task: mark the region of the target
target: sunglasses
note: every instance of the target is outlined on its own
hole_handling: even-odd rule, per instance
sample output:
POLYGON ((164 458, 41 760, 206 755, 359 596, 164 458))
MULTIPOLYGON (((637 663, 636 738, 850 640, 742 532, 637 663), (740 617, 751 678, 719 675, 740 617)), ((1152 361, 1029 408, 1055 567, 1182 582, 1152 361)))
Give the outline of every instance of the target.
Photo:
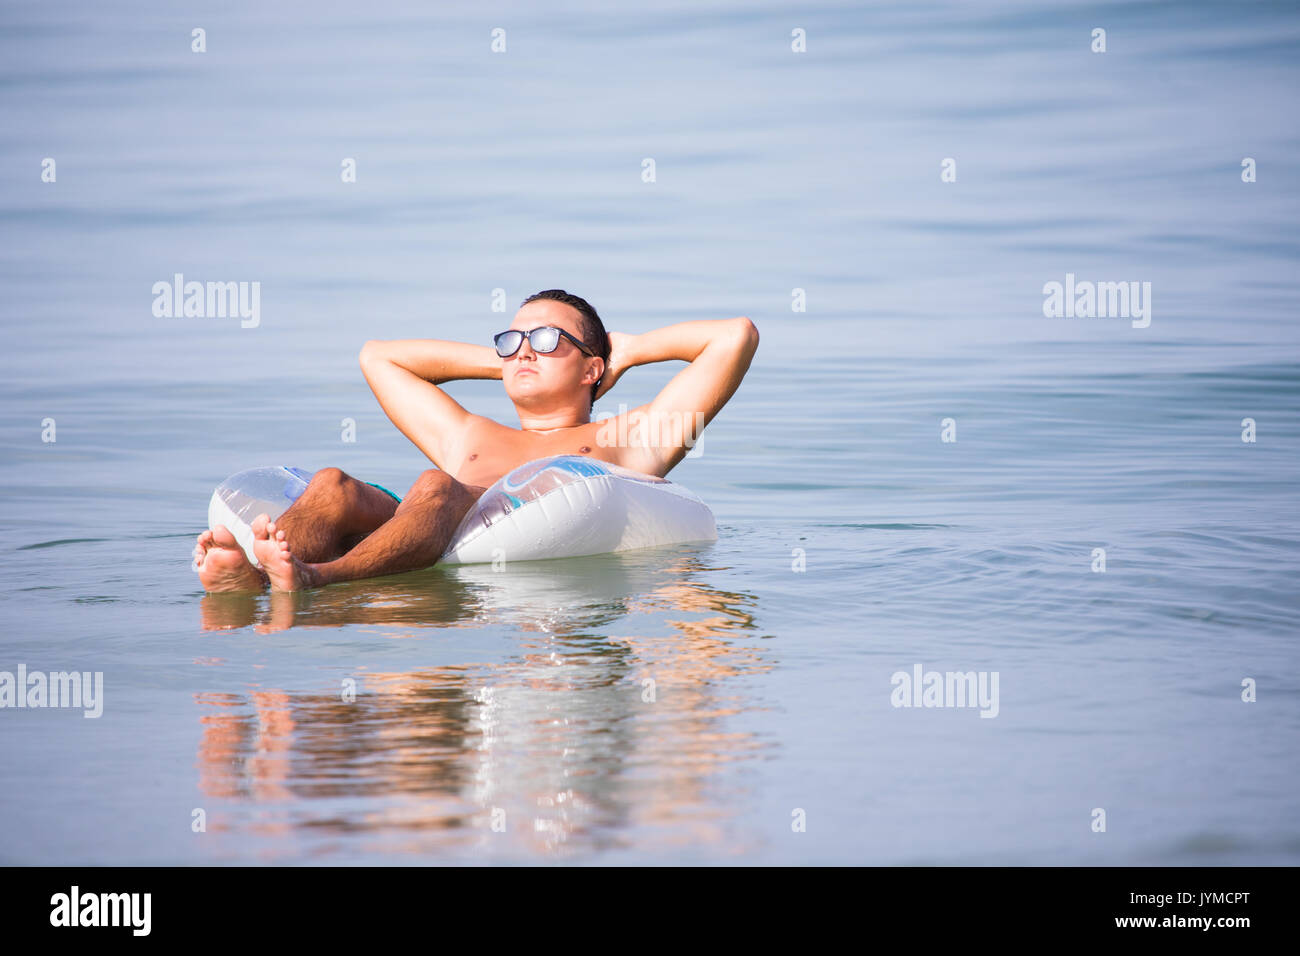
POLYGON ((498 355, 503 358, 507 358, 515 354, 521 346, 526 335, 533 350, 538 353, 551 353, 557 348, 561 337, 567 339, 586 354, 595 357, 593 353, 579 340, 563 329, 548 326, 536 328, 526 333, 519 330, 509 330, 493 336, 498 355))

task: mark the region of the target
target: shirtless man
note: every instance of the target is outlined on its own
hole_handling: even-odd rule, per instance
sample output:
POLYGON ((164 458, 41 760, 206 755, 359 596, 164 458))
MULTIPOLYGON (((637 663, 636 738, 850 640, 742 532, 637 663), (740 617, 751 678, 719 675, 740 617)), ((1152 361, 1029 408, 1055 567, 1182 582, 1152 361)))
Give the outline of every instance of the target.
POLYGON ((749 318, 688 321, 638 335, 608 333, 588 302, 561 290, 548 290, 526 299, 508 329, 524 334, 496 336, 497 347, 438 340, 368 341, 359 354, 362 371, 388 418, 438 467, 423 472, 399 505, 388 493, 331 467, 317 471, 297 501, 274 522, 263 514, 253 522, 254 550, 262 569, 254 568, 227 527, 219 525, 200 534, 193 560, 205 590, 297 590, 431 567, 443 553, 463 516, 490 485, 521 464, 554 454, 585 455, 660 477, 667 474, 736 391, 755 353, 760 336, 749 318), (650 404, 622 413, 642 429, 614 419, 591 421, 592 405, 631 367, 669 360, 688 361, 650 404), (467 411, 438 386, 457 379, 500 379, 520 416, 518 430, 467 411), (650 422, 689 423, 688 427, 645 428, 650 422), (629 436, 621 445, 608 440, 610 435, 629 436))

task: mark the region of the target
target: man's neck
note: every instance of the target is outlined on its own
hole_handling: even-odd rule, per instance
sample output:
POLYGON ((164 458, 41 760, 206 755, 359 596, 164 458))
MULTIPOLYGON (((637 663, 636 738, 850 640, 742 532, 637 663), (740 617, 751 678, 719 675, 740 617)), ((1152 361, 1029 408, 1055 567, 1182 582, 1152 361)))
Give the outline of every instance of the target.
POLYGON ((520 415, 520 431, 536 433, 546 433, 575 428, 591 423, 589 416, 580 416, 573 411, 548 415, 520 415))

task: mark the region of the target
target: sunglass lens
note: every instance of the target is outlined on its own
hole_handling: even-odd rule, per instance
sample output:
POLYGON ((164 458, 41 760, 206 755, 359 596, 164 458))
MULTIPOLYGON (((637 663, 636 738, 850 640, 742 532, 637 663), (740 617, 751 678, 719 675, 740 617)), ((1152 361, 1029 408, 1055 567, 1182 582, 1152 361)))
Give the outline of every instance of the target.
POLYGON ((530 337, 530 343, 535 352, 548 353, 554 351, 558 345, 559 335, 558 331, 549 327, 544 327, 533 331, 530 337))
POLYGON ((523 336, 522 333, 516 330, 511 330, 498 334, 495 338, 496 349, 501 357, 508 357, 516 352, 521 345, 523 336))

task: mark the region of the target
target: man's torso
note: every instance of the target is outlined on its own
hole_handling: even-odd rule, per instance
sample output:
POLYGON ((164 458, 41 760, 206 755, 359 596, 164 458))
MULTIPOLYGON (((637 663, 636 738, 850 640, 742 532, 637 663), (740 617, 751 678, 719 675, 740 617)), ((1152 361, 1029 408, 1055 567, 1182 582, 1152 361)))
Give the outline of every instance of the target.
POLYGON ((446 469, 461 483, 469 486, 488 487, 514 468, 536 459, 556 455, 575 455, 589 457, 641 471, 657 470, 656 463, 643 447, 620 446, 617 440, 619 432, 614 418, 548 432, 522 431, 480 416, 473 416, 460 444, 459 461, 446 469))

